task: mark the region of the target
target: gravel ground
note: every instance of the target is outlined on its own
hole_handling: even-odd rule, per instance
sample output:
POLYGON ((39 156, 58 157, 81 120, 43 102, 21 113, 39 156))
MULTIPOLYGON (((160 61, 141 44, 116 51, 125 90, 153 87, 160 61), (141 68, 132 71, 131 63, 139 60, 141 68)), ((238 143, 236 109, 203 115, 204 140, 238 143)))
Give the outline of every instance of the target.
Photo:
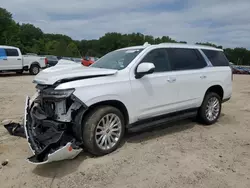
MULTIPOLYGON (((134 188, 134 187, 145 188, 149 187, 184 188, 194 187, 201 188, 230 188, 228 187, 246 188, 250 188, 250 129, 249 125, 250 119, 250 76, 234 76, 233 96, 231 100, 223 105, 221 117, 217 123, 211 126, 203 126, 189 120, 178 122, 145 132, 127 135, 123 144, 118 150, 107 156, 95 158, 84 152, 75 159, 38 166, 27 163, 25 160, 31 153, 25 139, 11 136, 7 132, 2 125, 0 128, 0 162, 9 159, 9 163, 5 166, 0 166, 0 180, 2 188, 17 187, 43 188, 48 187, 56 188, 59 187, 71 188, 80 187, 102 187, 121 188, 125 187, 134 188)), ((25 75, 21 76, 9 75, 2 75, 0 78, 0 120, 9 119, 20 122, 22 121, 25 96, 32 95, 35 90, 32 82, 33 76, 25 75)))

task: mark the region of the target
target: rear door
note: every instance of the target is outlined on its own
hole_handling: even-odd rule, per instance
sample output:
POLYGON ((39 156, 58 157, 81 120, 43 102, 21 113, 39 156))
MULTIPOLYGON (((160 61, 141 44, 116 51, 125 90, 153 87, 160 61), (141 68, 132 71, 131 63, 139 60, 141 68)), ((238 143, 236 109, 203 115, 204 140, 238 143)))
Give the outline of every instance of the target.
POLYGON ((179 104, 176 110, 178 111, 198 107, 202 101, 205 92, 207 88, 207 79, 206 70, 207 64, 201 54, 197 49, 179 48, 168 48, 167 50, 172 72, 176 75, 176 86, 177 84, 179 89, 178 96, 178 100, 179 104))
POLYGON ((222 50, 214 50, 202 49, 201 51, 204 53, 209 60, 213 67, 213 68, 207 71, 208 77, 208 82, 211 83, 215 82, 220 83, 220 84, 223 88, 224 92, 223 99, 226 99, 231 97, 232 91, 232 81, 233 79, 232 70, 230 66, 229 62, 222 50))
POLYGON ((5 50, 7 57, 7 64, 8 62, 7 68, 8 66, 7 70, 21 70, 23 67, 22 62, 22 58, 21 54, 19 50, 15 48, 5 48, 5 50))
POLYGON ((5 50, 6 49, 0 48, 0 70, 8 70, 8 65, 7 56, 5 50))

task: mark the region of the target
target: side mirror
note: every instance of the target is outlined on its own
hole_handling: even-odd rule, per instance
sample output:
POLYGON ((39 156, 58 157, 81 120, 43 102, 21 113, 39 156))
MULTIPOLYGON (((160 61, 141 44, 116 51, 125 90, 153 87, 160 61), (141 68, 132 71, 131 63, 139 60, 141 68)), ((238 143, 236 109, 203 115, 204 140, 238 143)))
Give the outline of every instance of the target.
POLYGON ((137 78, 137 79, 142 77, 147 74, 151 74, 153 73, 155 69, 155 65, 153 63, 147 62, 142 62, 144 63, 140 63, 136 70, 136 73, 135 78, 137 78))

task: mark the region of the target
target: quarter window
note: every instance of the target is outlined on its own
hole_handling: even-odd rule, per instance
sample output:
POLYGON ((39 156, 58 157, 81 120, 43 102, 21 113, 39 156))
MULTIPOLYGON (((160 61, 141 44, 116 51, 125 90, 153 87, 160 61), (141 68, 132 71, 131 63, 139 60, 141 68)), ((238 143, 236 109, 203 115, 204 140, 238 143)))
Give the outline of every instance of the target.
POLYGON ((150 51, 143 59, 141 62, 149 62, 154 64, 155 66, 155 71, 153 72, 160 72, 169 71, 170 69, 169 62, 167 57, 167 53, 165 49, 157 49, 150 51))
POLYGON ((176 48, 169 48, 167 49, 168 53, 168 57, 171 65, 172 70, 183 70, 198 69, 203 68, 207 65, 204 59, 201 55, 199 51, 194 49, 176 48))
POLYGON ((209 59, 213 66, 229 66, 229 62, 228 60, 222 51, 208 50, 202 50, 207 57, 209 59))
POLYGON ((19 56, 17 49, 5 49, 7 57, 8 56, 19 56))

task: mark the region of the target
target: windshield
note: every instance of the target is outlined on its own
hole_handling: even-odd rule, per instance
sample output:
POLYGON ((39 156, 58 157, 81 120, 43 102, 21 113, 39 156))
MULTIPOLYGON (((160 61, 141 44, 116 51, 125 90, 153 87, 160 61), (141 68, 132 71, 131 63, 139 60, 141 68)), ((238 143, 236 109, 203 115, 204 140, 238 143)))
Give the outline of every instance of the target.
POLYGON ((143 49, 133 49, 131 50, 120 50, 111 52, 102 57, 90 66, 92 67, 103 68, 120 70, 126 68, 131 62, 143 49))

